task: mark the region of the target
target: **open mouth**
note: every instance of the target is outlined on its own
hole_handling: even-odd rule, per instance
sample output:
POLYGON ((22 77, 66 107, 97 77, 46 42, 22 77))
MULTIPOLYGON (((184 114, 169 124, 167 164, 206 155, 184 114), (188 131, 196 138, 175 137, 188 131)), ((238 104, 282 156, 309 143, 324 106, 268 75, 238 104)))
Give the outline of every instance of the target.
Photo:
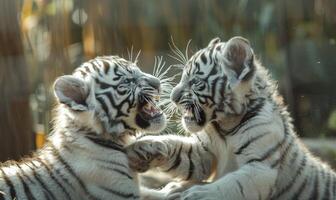
POLYGON ((205 113, 203 109, 199 107, 196 108, 196 106, 192 104, 188 104, 190 105, 186 105, 183 110, 183 117, 185 121, 185 122, 190 123, 197 123, 197 125, 202 126, 204 125, 206 120, 205 113))
POLYGON ((159 96, 155 96, 151 97, 146 96, 146 97, 141 98, 138 109, 138 115, 142 120, 149 121, 157 119, 155 118, 160 118, 163 114, 162 110, 157 106, 160 99, 160 97, 159 96))

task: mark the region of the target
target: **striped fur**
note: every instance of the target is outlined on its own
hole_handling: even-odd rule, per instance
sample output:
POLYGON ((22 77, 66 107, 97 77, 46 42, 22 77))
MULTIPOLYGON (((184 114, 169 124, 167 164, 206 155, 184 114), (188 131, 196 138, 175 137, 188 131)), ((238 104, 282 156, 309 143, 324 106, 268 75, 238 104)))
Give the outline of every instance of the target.
POLYGON ((182 113, 182 122, 185 129, 193 134, 189 137, 175 136, 171 135, 143 137, 129 147, 128 154, 131 161, 141 163, 149 168, 156 167, 173 175, 181 181, 182 188, 167 190, 171 199, 282 199, 329 200, 336 199, 336 173, 326 164, 312 156, 296 135, 289 114, 281 101, 275 85, 264 68, 254 59, 254 55, 249 43, 245 38, 235 37, 226 42, 222 42, 217 38, 211 41, 209 45, 192 56, 185 65, 180 83, 173 89, 171 98, 182 113), (189 188, 190 184, 203 183, 189 188), (204 181, 211 182, 204 185, 204 181))
POLYGON ((24 159, 20 162, 8 162, 1 165, 0 170, 0 199, 73 199, 87 200, 108 199, 140 199, 140 193, 136 174, 130 169, 124 147, 131 142, 131 137, 139 132, 150 132, 163 129, 165 124, 165 115, 160 112, 151 118, 143 113, 144 105, 153 104, 151 108, 159 112, 158 107, 154 108, 155 98, 160 92, 160 80, 148 74, 142 72, 134 63, 115 56, 107 56, 93 59, 81 65, 73 74, 59 77, 54 84, 55 95, 59 104, 56 110, 53 133, 49 136, 47 145, 29 158, 24 159))

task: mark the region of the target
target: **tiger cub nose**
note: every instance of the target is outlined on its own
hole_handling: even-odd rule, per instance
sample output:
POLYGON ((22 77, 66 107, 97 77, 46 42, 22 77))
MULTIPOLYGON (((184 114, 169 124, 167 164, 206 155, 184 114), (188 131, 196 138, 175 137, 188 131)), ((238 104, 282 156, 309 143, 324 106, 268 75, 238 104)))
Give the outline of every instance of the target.
POLYGON ((178 104, 178 103, 181 99, 182 95, 182 91, 183 89, 181 85, 179 84, 173 88, 170 98, 174 103, 178 104))
POLYGON ((148 84, 155 89, 158 89, 156 90, 160 91, 160 84, 161 86, 160 81, 158 78, 154 77, 151 77, 147 79, 148 84))

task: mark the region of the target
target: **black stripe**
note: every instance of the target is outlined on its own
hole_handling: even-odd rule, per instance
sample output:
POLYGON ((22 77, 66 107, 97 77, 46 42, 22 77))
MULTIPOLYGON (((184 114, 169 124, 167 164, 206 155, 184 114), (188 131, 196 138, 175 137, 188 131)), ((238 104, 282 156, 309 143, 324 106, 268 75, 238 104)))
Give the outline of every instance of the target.
POLYGON ((109 115, 109 110, 104 100, 105 99, 100 96, 96 98, 99 102, 101 104, 102 108, 106 114, 107 115, 109 115))
POLYGON ((205 53, 206 52, 202 53, 200 56, 201 60, 204 64, 207 64, 207 59, 205 53))
POLYGON ((296 160, 298 156, 298 151, 300 150, 296 150, 292 155, 291 159, 290 159, 289 163, 293 163, 297 161, 296 160))
MULTIPOLYGON (((180 149, 176 147, 178 146, 175 147, 175 149, 174 147, 172 153, 171 151, 170 153, 171 149, 170 147, 168 151, 169 152, 169 156, 170 158, 174 158, 177 151, 177 149, 180 149)), ((181 145, 182 145, 182 144, 181 143, 181 145)), ((168 145, 168 147, 169 147, 169 146, 168 145)))
POLYGON ((241 195, 245 198, 246 198, 243 190, 243 187, 239 181, 240 180, 236 180, 236 182, 239 188, 241 195))
MULTIPOLYGON (((100 88, 104 90, 105 89, 112 89, 110 88, 116 89, 116 86, 105 82, 99 79, 100 78, 96 78, 94 79, 97 84, 99 84, 100 88)), ((99 94, 97 93, 96 95, 100 95, 100 92, 99 94)))
POLYGON ((236 152, 235 150, 235 154, 241 154, 243 150, 247 148, 251 143, 255 141, 269 133, 270 132, 267 132, 263 133, 252 138, 246 142, 241 146, 239 148, 236 152))
POLYGON ((117 172, 118 172, 118 173, 123 175, 127 177, 129 179, 133 179, 133 176, 132 176, 126 172, 122 171, 118 169, 112 169, 117 172))
POLYGON ((277 167, 280 163, 280 159, 275 160, 271 165, 271 168, 273 168, 277 167))
POLYGON ((243 130, 241 130, 241 132, 242 134, 252 129, 253 128, 255 128, 261 126, 268 125, 272 123, 272 121, 265 121, 267 122, 263 122, 257 123, 247 127, 243 130))
POLYGON ((314 184, 312 190, 312 194, 308 196, 310 196, 309 200, 315 200, 320 198, 318 198, 319 196, 319 191, 320 187, 318 186, 320 186, 319 181, 319 169, 315 169, 317 170, 316 172, 314 184))
MULTIPOLYGON (((221 82, 217 91, 220 91, 220 98, 221 98, 220 102, 224 102, 226 97, 225 98, 226 92, 226 88, 228 79, 227 76, 222 76, 220 80, 221 82)), ((219 109, 223 109, 224 105, 225 104, 221 104, 219 107, 219 109)), ((212 94, 217 94, 214 92, 216 92, 212 87, 212 94)))
POLYGON ((78 71, 80 72, 83 77, 86 77, 87 75, 88 74, 83 71, 79 69, 78 71))
POLYGON ((248 110, 241 120, 238 127, 234 128, 234 131, 230 134, 234 135, 239 129, 241 127, 244 125, 251 119, 258 115, 262 108, 264 107, 265 103, 265 99, 261 98, 260 99, 256 99, 251 102, 250 105, 250 110, 248 110), (251 104, 256 104, 252 106, 251 104))
POLYGON ((84 69, 87 73, 91 74, 91 72, 88 66, 86 65, 85 64, 84 69))
POLYGON ((294 198, 290 198, 294 200, 300 199, 300 197, 302 193, 303 192, 305 187, 307 183, 307 177, 305 177, 304 181, 303 181, 298 189, 295 193, 293 197, 294 198))
POLYGON ((127 178, 132 180, 133 178, 133 176, 132 176, 126 172, 122 171, 118 169, 106 166, 100 165, 98 166, 106 170, 110 171, 114 171, 122 175, 127 177, 127 178))
MULTIPOLYGON (((199 142, 204 150, 204 151, 209 152, 209 149, 207 147, 198 135, 196 133, 196 136, 199 142)), ((201 154, 200 153, 200 155, 201 155, 201 154)))
POLYGON ((193 148, 192 149, 192 145, 191 145, 189 150, 188 152, 189 166, 188 177, 187 175, 186 180, 188 180, 192 177, 194 170, 195 167, 191 157, 193 148))
POLYGON ((108 73, 110 69, 110 64, 106 61, 105 60, 101 60, 102 64, 103 62, 104 73, 107 74, 108 74, 108 73))
POLYGON ((99 200, 90 194, 82 180, 80 179, 71 167, 62 157, 56 147, 51 143, 50 144, 51 149, 52 147, 52 152, 57 160, 63 165, 64 165, 65 169, 74 177, 81 187, 84 192, 85 192, 89 199, 92 199, 99 200))
POLYGON ((175 155, 175 160, 173 164, 170 168, 165 171, 168 172, 175 169, 180 165, 181 161, 181 153, 183 145, 183 143, 182 143, 176 156, 175 155))
POLYGON ((32 177, 28 177, 30 176, 26 174, 24 170, 23 170, 19 164, 16 164, 16 165, 19 169, 24 178, 25 178, 31 182, 32 183, 34 183, 32 179, 30 178, 32 177))
POLYGON ((242 127, 248 123, 251 119, 258 115, 263 107, 264 107, 265 103, 265 99, 261 98, 260 99, 256 99, 251 102, 250 105, 250 110, 248 110, 241 120, 239 124, 231 130, 229 132, 230 135, 235 135, 240 129, 242 127), (256 104, 252 106, 251 104, 256 104))
POLYGON ((276 199, 281 196, 281 195, 286 194, 287 191, 291 189, 294 184, 295 184, 298 179, 298 177, 303 173, 301 172, 305 169, 307 160, 305 154, 301 161, 299 166, 295 173, 295 175, 291 178, 290 182, 286 186, 281 189, 275 197, 275 199, 276 199))
MULTIPOLYGON (((121 111, 123 110, 121 109, 124 104, 127 103, 130 105, 134 104, 130 102, 129 102, 131 94, 131 92, 128 96, 122 97, 125 99, 118 103, 117 105, 115 98, 113 97, 111 92, 105 92, 98 95, 105 95, 108 99, 111 104, 111 106, 115 108, 117 113, 116 112, 116 117, 124 116, 128 116, 129 113, 125 113, 121 111)), ((128 112, 130 108, 130 106, 129 105, 128 112)), ((118 89, 115 90, 118 91, 118 89)))
POLYGON ((253 158, 247 161, 246 164, 253 162, 261 162, 268 158, 281 147, 286 140, 288 136, 287 133, 282 140, 273 147, 271 148, 260 157, 258 158, 253 158))
MULTIPOLYGON (((137 156, 141 159, 143 160, 147 160, 146 156, 142 155, 143 154, 137 151, 134 151, 137 156)), ((140 151, 144 151, 140 148, 139 149, 140 151)))
POLYGON ((125 153, 125 151, 122 145, 118 144, 119 143, 114 142, 111 140, 104 139, 93 136, 87 135, 86 138, 87 138, 94 143, 100 146, 111 149, 125 153))
POLYGON ((200 64, 199 63, 195 61, 194 64, 195 67, 191 68, 191 66, 189 71, 191 72, 191 69, 195 69, 192 71, 196 71, 194 73, 198 74, 200 71, 200 64))
POLYGON ((74 191, 76 192, 76 191, 72 183, 70 183, 70 181, 65 177, 64 176, 60 171, 59 169, 55 169, 55 173, 60 177, 65 184, 68 184, 66 185, 70 187, 68 188, 70 188, 74 191))
POLYGON ((226 143, 226 139, 225 136, 228 135, 229 131, 221 130, 220 126, 219 126, 218 122, 214 121, 213 123, 212 121, 212 124, 214 128, 216 131, 216 132, 222 140, 226 143))
POLYGON ((331 179, 329 171, 328 171, 324 169, 322 169, 326 174, 325 173, 326 177, 326 184, 324 185, 325 187, 323 195, 321 199, 323 200, 327 200, 331 199, 330 196, 330 191, 329 193, 330 187, 330 181, 331 179))
POLYGON ((48 199, 53 198, 51 199, 55 199, 55 197, 48 188, 43 181, 40 175, 36 172, 34 167, 37 167, 38 169, 38 166, 36 166, 33 160, 28 161, 24 163, 26 166, 30 168, 33 173, 33 176, 34 178, 39 184, 42 188, 41 188, 45 198, 48 199), (28 163, 32 164, 32 165, 31 167, 28 163))
POLYGON ((8 186, 10 190, 10 194, 12 199, 16 198, 17 195, 14 187, 13 184, 9 178, 5 173, 1 167, 0 169, 3 175, 3 177, 7 186, 8 186))
POLYGON ((280 164, 280 168, 281 166, 281 165, 286 158, 291 149, 293 145, 292 144, 294 140, 291 136, 291 140, 288 143, 285 149, 280 156, 280 158, 273 163, 272 162, 271 166, 273 169, 279 162, 280 164))
MULTIPOLYGON (((51 197, 51 199, 56 199, 52 192, 49 190, 48 186, 44 183, 43 179, 40 174, 37 173, 33 167, 27 164, 26 165, 32 170, 33 174, 33 175, 37 181, 41 186, 44 192, 47 192, 46 196, 47 198, 51 197)), ((30 162, 34 167, 39 168, 39 166, 36 166, 34 162, 35 161, 30 161, 30 162)))
POLYGON ((18 171, 17 174, 20 180, 22 185, 23 185, 24 191, 27 198, 27 199, 31 200, 35 200, 35 198, 32 194, 30 189, 28 185, 18 171))
MULTIPOLYGON (((90 62, 91 65, 95 71, 99 73, 100 71, 98 67, 100 66, 97 67, 96 64, 96 60, 92 60, 92 62, 90 62)), ((100 75, 101 77, 101 74, 100 75)))
POLYGON ((144 146, 140 146, 139 149, 140 152, 137 151, 134 152, 137 154, 137 156, 139 156, 139 158, 144 159, 144 160, 152 160, 153 156, 151 153, 147 152, 147 150, 144 148, 144 146), (142 155, 142 153, 145 153, 146 155, 142 155), (140 152, 142 152, 141 154, 140 152))
MULTIPOLYGON (((226 135, 234 135, 243 127, 253 118, 258 115, 261 110, 265 104, 265 99, 263 98, 259 98, 261 99, 256 99, 251 101, 250 106, 247 106, 251 109, 249 110, 248 110, 239 123, 233 128, 229 130, 221 130, 220 126, 217 123, 213 122, 214 127, 217 131, 218 132, 220 137, 224 140, 226 135)), ((250 128, 246 128, 244 131, 244 132, 248 130, 250 128)), ((268 124, 264 122, 263 122, 261 125, 268 124)), ((254 126, 254 125, 250 127, 251 128, 255 127, 254 126)), ((257 123, 255 126, 259 126, 257 123)))
POLYGON ((114 164, 114 166, 118 166, 124 168, 128 170, 130 168, 126 165, 124 165, 115 161, 111 160, 105 160, 98 158, 92 158, 92 159, 97 161, 100 162, 113 166, 114 164))
POLYGON ((196 147, 198 155, 199 155, 200 161, 199 159, 199 164, 201 168, 202 172, 203 175, 207 175, 205 169, 204 164, 206 163, 202 162, 202 160, 203 154, 200 149, 201 148, 198 144, 196 147))
POLYGON ((101 189, 109 193, 111 193, 117 196, 119 196, 123 198, 133 198, 131 197, 135 198, 138 197, 138 196, 132 193, 125 193, 118 191, 112 190, 111 188, 107 188, 103 186, 100 186, 101 189))
POLYGON ((45 167, 51 178, 61 189, 63 192, 67 197, 67 199, 71 199, 71 196, 70 195, 64 187, 57 179, 54 175, 51 169, 44 161, 37 157, 36 160, 39 162, 45 167))
MULTIPOLYGON (((218 69, 219 69, 217 65, 213 65, 210 67, 212 67, 210 72, 208 73, 206 77, 202 78, 206 83, 210 77, 213 76, 217 76, 213 81, 211 84, 213 85, 213 84, 217 83, 218 79, 222 80, 226 80, 222 77, 224 76, 218 76, 218 69), (223 79, 220 79, 221 78, 223 79)), ((211 93, 214 94, 216 93, 211 93)))
POLYGON ((210 64, 214 63, 213 62, 213 60, 215 56, 213 55, 214 49, 214 45, 210 50, 209 54, 210 64))

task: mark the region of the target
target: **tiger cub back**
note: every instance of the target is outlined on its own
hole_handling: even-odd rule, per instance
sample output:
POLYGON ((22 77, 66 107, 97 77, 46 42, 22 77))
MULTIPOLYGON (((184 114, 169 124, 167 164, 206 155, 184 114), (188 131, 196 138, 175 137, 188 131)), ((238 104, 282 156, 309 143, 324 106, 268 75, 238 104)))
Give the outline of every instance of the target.
POLYGON ((181 113, 181 122, 185 130, 191 133, 190 137, 176 136, 172 135, 143 137, 129 147, 127 152, 131 163, 140 163, 134 169, 139 171, 156 167, 180 180, 181 188, 169 190, 167 195, 176 195, 184 199, 321 199, 336 199, 336 174, 328 165, 311 155, 295 133, 292 121, 277 91, 276 85, 271 79, 267 71, 256 59, 249 41, 241 37, 235 37, 223 43, 219 38, 213 39, 207 46, 194 54, 185 64, 180 82, 172 90, 171 99, 181 113), (136 155, 146 155, 145 160, 136 155), (208 184, 201 183, 212 178, 208 184), (202 184, 192 186, 196 183, 202 184))
POLYGON ((139 132, 148 132, 159 131, 165 127, 165 116, 157 105, 157 101, 161 88, 159 79, 140 70, 135 62, 128 61, 117 56, 106 56, 96 58, 84 63, 71 75, 65 75, 58 78, 54 84, 54 92, 58 102, 55 117, 53 131, 45 147, 38 151, 30 158, 26 158, 19 162, 8 162, 1 165, 0 170, 0 199, 140 199, 140 193, 136 174, 129 167, 124 147, 131 142, 131 138, 139 132))

